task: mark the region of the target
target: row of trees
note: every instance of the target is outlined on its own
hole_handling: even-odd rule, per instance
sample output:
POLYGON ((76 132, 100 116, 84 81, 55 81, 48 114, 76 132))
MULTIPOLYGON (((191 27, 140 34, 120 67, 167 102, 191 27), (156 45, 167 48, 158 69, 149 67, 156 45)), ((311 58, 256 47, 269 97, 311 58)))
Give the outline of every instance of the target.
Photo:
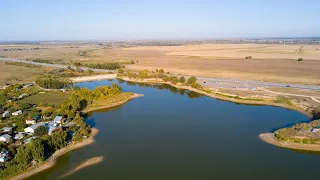
POLYGON ((61 89, 68 88, 72 87, 72 82, 68 80, 61 80, 54 78, 39 78, 35 81, 36 83, 36 84, 43 88, 50 89, 61 89))
POLYGON ((87 67, 91 68, 102 69, 106 69, 113 70, 120 69, 122 67, 120 63, 116 62, 110 62, 108 63, 104 63, 90 64, 86 64, 87 67))

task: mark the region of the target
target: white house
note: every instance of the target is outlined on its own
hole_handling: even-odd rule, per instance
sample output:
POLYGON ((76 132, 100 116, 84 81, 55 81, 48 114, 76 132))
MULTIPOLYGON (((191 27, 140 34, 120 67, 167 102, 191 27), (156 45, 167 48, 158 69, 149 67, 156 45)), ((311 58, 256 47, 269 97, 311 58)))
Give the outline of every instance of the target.
POLYGON ((8 143, 11 138, 11 136, 7 134, 3 134, 5 135, 0 136, 0 142, 4 142, 8 143))
POLYGON ((17 115, 21 115, 23 112, 20 110, 17 111, 12 113, 12 115, 17 116, 17 115))
POLYGON ((44 122, 40 122, 24 129, 24 132, 33 134, 35 130, 36 129, 41 126, 46 126, 44 122))
POLYGON ((8 132, 12 131, 12 127, 6 127, 2 128, 3 132, 8 132))
POLYGON ((36 123, 36 120, 32 119, 26 119, 25 122, 27 124, 32 124, 32 125, 36 123))
POLYGON ((19 140, 23 138, 25 135, 25 133, 23 132, 17 132, 19 133, 15 134, 14 138, 15 140, 19 140))
POLYGON ((63 118, 62 116, 56 116, 53 121, 53 122, 58 123, 62 124, 61 123, 63 118))
POLYGON ((10 116, 10 112, 9 111, 5 111, 2 115, 3 118, 10 116))
POLYGON ((28 94, 24 93, 22 94, 17 98, 21 99, 25 97, 26 97, 26 95, 28 94))

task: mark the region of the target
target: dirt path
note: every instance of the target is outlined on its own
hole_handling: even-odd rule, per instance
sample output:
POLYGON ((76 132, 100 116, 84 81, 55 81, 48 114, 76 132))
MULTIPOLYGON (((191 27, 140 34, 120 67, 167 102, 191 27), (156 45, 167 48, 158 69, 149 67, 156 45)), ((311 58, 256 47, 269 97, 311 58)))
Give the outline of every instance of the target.
POLYGON ((281 95, 293 96, 300 97, 305 97, 310 98, 314 101, 318 103, 320 103, 320 100, 316 99, 319 98, 320 98, 320 97, 311 96, 298 94, 292 94, 288 93, 276 92, 262 88, 259 88, 259 89, 269 93, 281 95))
POLYGON ((21 180, 31 176, 45 170, 50 168, 54 166, 58 157, 68 152, 82 147, 90 144, 94 143, 95 140, 94 139, 95 135, 98 134, 99 130, 95 128, 90 129, 92 130, 90 137, 89 137, 81 142, 68 146, 57 151, 46 161, 34 167, 28 171, 14 177, 10 178, 10 180, 21 180))
POLYGON ((259 138, 267 143, 277 146, 285 148, 301 150, 312 151, 320 151, 320 145, 310 144, 301 144, 297 143, 287 142, 280 141, 276 139, 273 133, 263 133, 259 135, 259 138))

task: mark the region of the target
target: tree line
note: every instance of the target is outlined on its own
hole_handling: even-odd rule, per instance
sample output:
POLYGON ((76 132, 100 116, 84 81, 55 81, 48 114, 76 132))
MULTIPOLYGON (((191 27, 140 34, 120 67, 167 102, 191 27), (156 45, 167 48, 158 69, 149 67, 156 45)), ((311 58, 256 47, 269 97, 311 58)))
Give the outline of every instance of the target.
POLYGON ((35 83, 41 87, 43 88, 50 89, 61 89, 68 88, 72 87, 73 83, 71 81, 67 80, 61 80, 54 78, 50 78, 51 77, 47 78, 40 78, 36 79, 35 83))

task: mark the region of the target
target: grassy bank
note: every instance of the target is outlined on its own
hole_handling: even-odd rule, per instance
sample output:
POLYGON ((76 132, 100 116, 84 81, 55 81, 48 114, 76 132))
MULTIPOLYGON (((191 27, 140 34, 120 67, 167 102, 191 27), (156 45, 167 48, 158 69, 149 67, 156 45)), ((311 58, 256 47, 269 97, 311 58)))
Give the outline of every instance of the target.
POLYGON ((42 103, 43 104, 51 104, 58 105, 62 103, 63 101, 68 100, 69 96, 70 98, 70 93, 66 92, 52 91, 47 91, 49 92, 44 92, 40 94, 33 95, 21 100, 20 102, 23 103, 37 104, 37 105, 42 103))

